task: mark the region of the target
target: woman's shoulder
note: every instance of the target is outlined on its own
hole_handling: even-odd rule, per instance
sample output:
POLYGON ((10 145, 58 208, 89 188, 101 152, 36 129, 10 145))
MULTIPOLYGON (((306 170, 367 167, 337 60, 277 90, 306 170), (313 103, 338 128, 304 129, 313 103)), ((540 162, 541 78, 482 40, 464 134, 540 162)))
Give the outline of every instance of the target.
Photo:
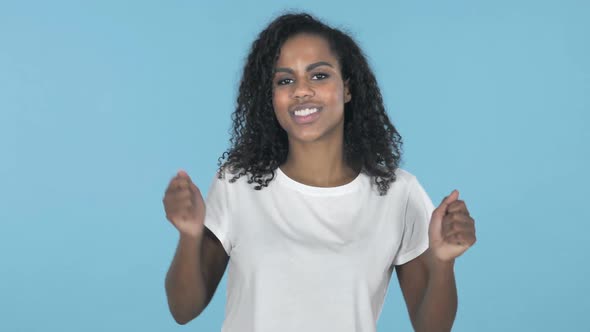
POLYGON ((402 168, 396 168, 395 172, 395 181, 392 186, 398 190, 398 191, 403 192, 407 194, 412 191, 418 186, 420 185, 419 181, 416 175, 406 169, 402 168))
POLYGON ((216 169, 213 176, 212 175, 211 183, 209 188, 209 192, 213 192, 217 193, 221 195, 229 195, 230 193, 243 190, 243 187, 247 187, 247 182, 246 175, 239 176, 240 172, 228 167, 223 166, 216 169))
POLYGON ((243 173, 241 169, 238 169, 230 165, 225 164, 218 168, 215 173, 215 178, 223 182, 228 183, 232 183, 236 182, 239 178, 246 176, 245 174, 241 176, 241 173, 243 173))
POLYGON ((401 168, 398 167, 394 172, 396 177, 396 181, 399 181, 403 183, 408 184, 416 180, 416 176, 412 173, 405 169, 401 168))
MULTIPOLYGON (((395 180, 387 185, 387 189, 384 196, 397 197, 407 194, 410 189, 415 185, 416 180, 416 176, 409 171, 403 168, 397 167, 393 172, 395 176, 395 180)), ((363 171, 364 183, 368 184, 367 187, 371 186, 370 187, 380 193, 384 186, 383 181, 388 181, 380 178, 363 171)))
MULTIPOLYGON (((226 164, 218 168, 215 173, 215 179, 217 179, 225 184, 239 184, 240 187, 245 187, 250 188, 253 181, 254 174, 242 168, 231 165, 226 164)), ((276 170, 274 175, 276 178, 276 170)))

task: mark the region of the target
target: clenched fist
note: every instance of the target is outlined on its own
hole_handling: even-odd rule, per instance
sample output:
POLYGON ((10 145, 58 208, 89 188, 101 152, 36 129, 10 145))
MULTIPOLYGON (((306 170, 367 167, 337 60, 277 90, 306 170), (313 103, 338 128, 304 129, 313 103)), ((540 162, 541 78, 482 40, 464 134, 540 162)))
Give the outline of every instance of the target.
POLYGON ((474 219, 471 217, 464 201, 458 200, 459 192, 455 189, 449 196, 445 197, 439 206, 433 212, 429 229, 429 235, 430 249, 434 256, 441 261, 452 261, 462 254, 476 242, 474 219))
POLYGON ((201 236, 203 233, 205 213, 205 204, 200 191, 185 171, 180 170, 174 178, 170 182, 164 196, 163 201, 167 219, 175 226, 182 235, 197 236, 201 236))

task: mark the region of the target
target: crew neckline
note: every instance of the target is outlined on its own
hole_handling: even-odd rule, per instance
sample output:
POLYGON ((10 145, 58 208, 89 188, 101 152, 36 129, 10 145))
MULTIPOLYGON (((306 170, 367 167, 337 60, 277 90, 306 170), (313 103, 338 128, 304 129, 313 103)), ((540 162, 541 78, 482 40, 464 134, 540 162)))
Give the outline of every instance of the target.
POLYGON ((362 171, 350 182, 343 185, 338 186, 334 187, 319 187, 307 185, 294 180, 288 176, 282 171, 280 167, 277 167, 277 181, 291 188, 307 194, 322 196, 329 195, 337 195, 349 193, 356 191, 359 187, 362 175, 362 171))

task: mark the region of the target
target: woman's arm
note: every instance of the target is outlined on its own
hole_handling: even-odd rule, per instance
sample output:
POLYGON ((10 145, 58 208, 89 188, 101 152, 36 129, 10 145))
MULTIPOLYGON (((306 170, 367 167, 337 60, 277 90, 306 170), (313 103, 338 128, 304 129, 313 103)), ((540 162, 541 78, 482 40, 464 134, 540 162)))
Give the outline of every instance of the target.
POLYGON ((176 252, 165 279, 165 288, 170 311, 175 320, 180 324, 186 324, 200 314, 206 307, 213 296, 227 265, 229 258, 219 240, 204 224, 206 212, 206 207, 200 191, 185 171, 180 170, 176 176, 171 180, 166 191, 163 201, 167 219, 178 229, 180 236, 176 252))
POLYGON ((170 310, 175 320, 180 324, 186 324, 196 317, 206 308, 213 296, 228 264, 229 258, 219 240, 205 227, 202 235, 195 237, 181 235, 175 255, 166 277, 165 286, 170 310))
POLYGON ((457 307, 457 293, 454 272, 454 262, 434 262, 429 250, 413 260, 402 265, 396 266, 397 277, 408 309, 409 316, 415 331, 419 332, 426 331, 450 331, 456 315, 457 307))
POLYGON ((455 190, 449 196, 445 197, 439 206, 433 211, 428 230, 429 244, 429 249, 413 260, 396 267, 396 272, 414 329, 419 332, 450 331, 457 313, 457 292, 454 273, 454 261, 476 242, 474 222, 469 213, 464 201, 458 200, 459 193, 455 190))

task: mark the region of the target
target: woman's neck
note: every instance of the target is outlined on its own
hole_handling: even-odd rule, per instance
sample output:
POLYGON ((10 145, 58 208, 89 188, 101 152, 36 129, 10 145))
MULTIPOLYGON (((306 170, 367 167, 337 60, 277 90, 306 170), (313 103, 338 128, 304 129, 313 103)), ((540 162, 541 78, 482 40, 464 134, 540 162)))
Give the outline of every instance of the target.
POLYGON ((279 167, 287 176, 296 181, 310 186, 321 187, 334 187, 343 185, 348 183, 355 179, 359 172, 345 163, 342 144, 336 144, 325 142, 314 142, 306 144, 290 144, 290 150, 286 162, 279 167))

